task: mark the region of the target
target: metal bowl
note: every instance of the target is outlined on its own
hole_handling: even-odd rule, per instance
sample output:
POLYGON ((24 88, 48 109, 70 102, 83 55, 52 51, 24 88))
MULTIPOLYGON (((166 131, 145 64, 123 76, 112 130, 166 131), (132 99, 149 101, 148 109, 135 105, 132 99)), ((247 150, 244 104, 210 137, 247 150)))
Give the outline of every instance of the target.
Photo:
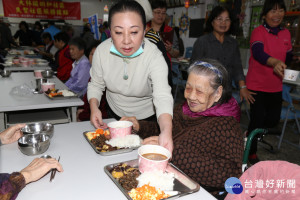
POLYGON ((0 73, 2 77, 9 77, 11 75, 11 71, 9 70, 2 70, 0 73))
POLYGON ((50 144, 50 138, 48 135, 42 134, 27 134, 29 135, 25 135, 18 140, 18 145, 20 150, 23 154, 31 156, 32 155, 37 155, 46 152, 50 144))
POLYGON ((55 73, 51 70, 45 70, 41 72, 41 73, 44 79, 45 78, 52 78, 54 74, 55 73))
POLYGON ((41 122, 37 123, 29 124, 22 128, 21 131, 22 131, 24 135, 31 134, 37 135, 38 134, 45 134, 49 136, 51 138, 53 137, 54 127, 51 123, 46 123, 41 122))

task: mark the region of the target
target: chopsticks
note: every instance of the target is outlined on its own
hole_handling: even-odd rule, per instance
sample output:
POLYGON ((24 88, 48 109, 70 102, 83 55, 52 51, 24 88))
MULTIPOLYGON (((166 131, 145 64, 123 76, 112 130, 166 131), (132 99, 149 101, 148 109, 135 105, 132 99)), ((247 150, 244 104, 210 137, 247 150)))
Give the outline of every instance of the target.
MULTIPOLYGON (((52 169, 51 172, 50 181, 51 183, 54 178, 57 170, 56 169, 52 169)), ((60 161, 60 157, 59 155, 58 162, 60 161)))

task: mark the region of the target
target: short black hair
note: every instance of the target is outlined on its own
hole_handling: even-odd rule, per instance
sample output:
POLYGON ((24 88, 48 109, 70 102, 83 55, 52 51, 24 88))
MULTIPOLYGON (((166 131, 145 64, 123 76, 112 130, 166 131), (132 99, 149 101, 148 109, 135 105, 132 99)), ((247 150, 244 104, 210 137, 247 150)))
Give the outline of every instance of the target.
POLYGON ((98 40, 94 40, 92 44, 90 46, 85 52, 86 57, 89 57, 89 55, 92 50, 93 49, 98 47, 98 45, 102 42, 98 40))
POLYGON ((267 15, 267 13, 275 7, 279 7, 280 9, 284 9, 286 12, 286 8, 284 0, 265 0, 264 6, 263 7, 262 12, 260 16, 260 20, 262 20, 263 17, 267 15))
POLYGON ((105 28, 106 28, 110 27, 108 26, 108 22, 106 20, 103 24, 104 29, 105 28))
POLYGON ((65 32, 60 32, 55 35, 54 36, 54 40, 57 41, 62 41, 66 44, 68 44, 68 43, 70 39, 69 35, 65 32))
POLYGON ((117 13, 123 13, 127 11, 129 11, 137 13, 141 17, 144 28, 145 30, 146 26, 146 19, 145 12, 142 6, 137 2, 133 0, 122 0, 113 5, 111 9, 110 8, 109 12, 108 25, 110 29, 111 27, 112 17, 117 13))
POLYGON ((224 12, 228 12, 230 20, 231 20, 231 24, 229 29, 226 34, 230 34, 234 32, 233 27, 234 22, 234 18, 231 11, 228 7, 222 6, 216 6, 211 12, 211 13, 208 18, 205 25, 205 32, 211 33, 214 29, 212 25, 212 22, 220 15, 224 12))
POLYGON ((151 2, 151 6, 152 10, 156 9, 157 8, 163 8, 167 9, 167 5, 165 1, 159 0, 155 0, 151 2))
POLYGON ((19 24, 19 29, 23 24, 25 26, 26 30, 29 30, 29 26, 28 25, 25 21, 21 21, 19 24))
POLYGON ((51 42, 52 38, 52 37, 50 33, 48 32, 43 32, 41 36, 43 38, 41 39, 46 39, 46 38, 50 39, 51 42))
POLYGON ((73 45, 75 46, 80 50, 85 50, 86 47, 85 42, 81 37, 75 37, 73 38, 69 41, 69 45, 73 45))

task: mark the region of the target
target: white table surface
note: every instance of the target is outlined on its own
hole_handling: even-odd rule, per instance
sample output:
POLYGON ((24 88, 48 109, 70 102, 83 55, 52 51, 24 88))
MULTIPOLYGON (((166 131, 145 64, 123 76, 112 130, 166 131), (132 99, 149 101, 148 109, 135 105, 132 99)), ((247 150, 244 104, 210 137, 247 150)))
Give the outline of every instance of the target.
MULTIPOLYGON (((2 120, 4 112, 16 111, 27 110, 42 109, 53 108, 70 107, 71 109, 72 117, 73 121, 76 120, 76 107, 85 104, 80 98, 71 98, 59 100, 52 100, 47 97, 43 94, 34 94, 30 97, 22 97, 10 94, 12 88, 25 84, 33 88, 37 87, 36 86, 34 74, 33 72, 12 72, 10 77, 4 78, 0 76, 0 89, 1 93, 0 108, 0 120, 2 120)), ((63 83, 56 77, 54 77, 48 80, 56 83, 56 89, 67 89, 67 86, 63 83)))
POLYGON ((44 66, 32 65, 28 67, 17 66, 11 65, 13 66, 5 66, 5 69, 8 70, 15 72, 19 72, 17 71, 22 72, 30 71, 39 70, 48 70, 46 69, 50 70, 52 68, 48 66, 44 66))
MULTIPOLYGON (((60 161, 65 171, 61 173, 57 172, 53 182, 49 182, 50 178, 50 174, 48 174, 36 182, 28 184, 19 194, 18 199, 27 200, 39 200, 70 199, 74 200, 95 199, 121 200, 126 198, 104 171, 105 165, 131 160, 137 158, 137 150, 127 153, 109 156, 102 156, 96 153, 83 136, 83 131, 94 130, 90 122, 78 122, 66 124, 55 125, 53 137, 49 149, 43 154, 48 154, 56 158, 60 157, 60 161)), ((25 167, 35 158, 41 156, 27 156, 21 153, 18 147, 17 143, 0 146, 0 169, 1 173, 11 173, 15 171, 19 171, 25 167)), ((199 192, 179 198, 183 200, 209 200, 216 199, 201 187, 199 192)))
MULTIPOLYGON (((13 87, 19 86, 25 84, 33 88, 36 86, 34 74, 33 72, 22 72, 20 73, 12 72, 11 76, 7 78, 0 78, 0 90, 2 94, 0 104, 0 112, 14 111, 25 110, 39 109, 50 108, 64 107, 77 106, 83 105, 83 101, 79 98, 73 98, 58 100, 52 100, 47 97, 43 94, 34 94, 30 97, 20 97, 15 95, 9 94, 13 87)), ((55 82, 56 84, 55 88, 60 89, 68 89, 66 85, 60 81, 57 77, 54 77, 49 79, 50 82, 55 82)))

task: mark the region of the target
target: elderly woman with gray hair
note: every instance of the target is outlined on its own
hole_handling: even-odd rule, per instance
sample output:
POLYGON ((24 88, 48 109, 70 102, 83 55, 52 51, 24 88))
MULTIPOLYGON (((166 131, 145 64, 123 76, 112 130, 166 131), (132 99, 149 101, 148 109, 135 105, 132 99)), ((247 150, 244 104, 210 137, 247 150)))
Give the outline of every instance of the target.
MULTIPOLYGON (((187 100, 183 105, 175 106, 173 120, 173 136, 174 148, 173 152, 172 163, 213 194, 217 194, 220 191, 224 190, 224 183, 230 177, 239 177, 241 173, 243 150, 243 139, 239 125, 240 115, 240 109, 235 99, 231 96, 231 92, 228 74, 225 68, 218 62, 214 60, 204 60, 194 62, 190 67, 188 71, 189 75, 187 81, 184 96, 187 100)), ((143 143, 146 144, 157 144, 158 140, 157 136, 152 136, 159 133, 158 124, 154 122, 138 121, 133 117, 124 117, 120 120, 129 120, 133 122, 133 127, 142 138, 146 138, 143 143)))

